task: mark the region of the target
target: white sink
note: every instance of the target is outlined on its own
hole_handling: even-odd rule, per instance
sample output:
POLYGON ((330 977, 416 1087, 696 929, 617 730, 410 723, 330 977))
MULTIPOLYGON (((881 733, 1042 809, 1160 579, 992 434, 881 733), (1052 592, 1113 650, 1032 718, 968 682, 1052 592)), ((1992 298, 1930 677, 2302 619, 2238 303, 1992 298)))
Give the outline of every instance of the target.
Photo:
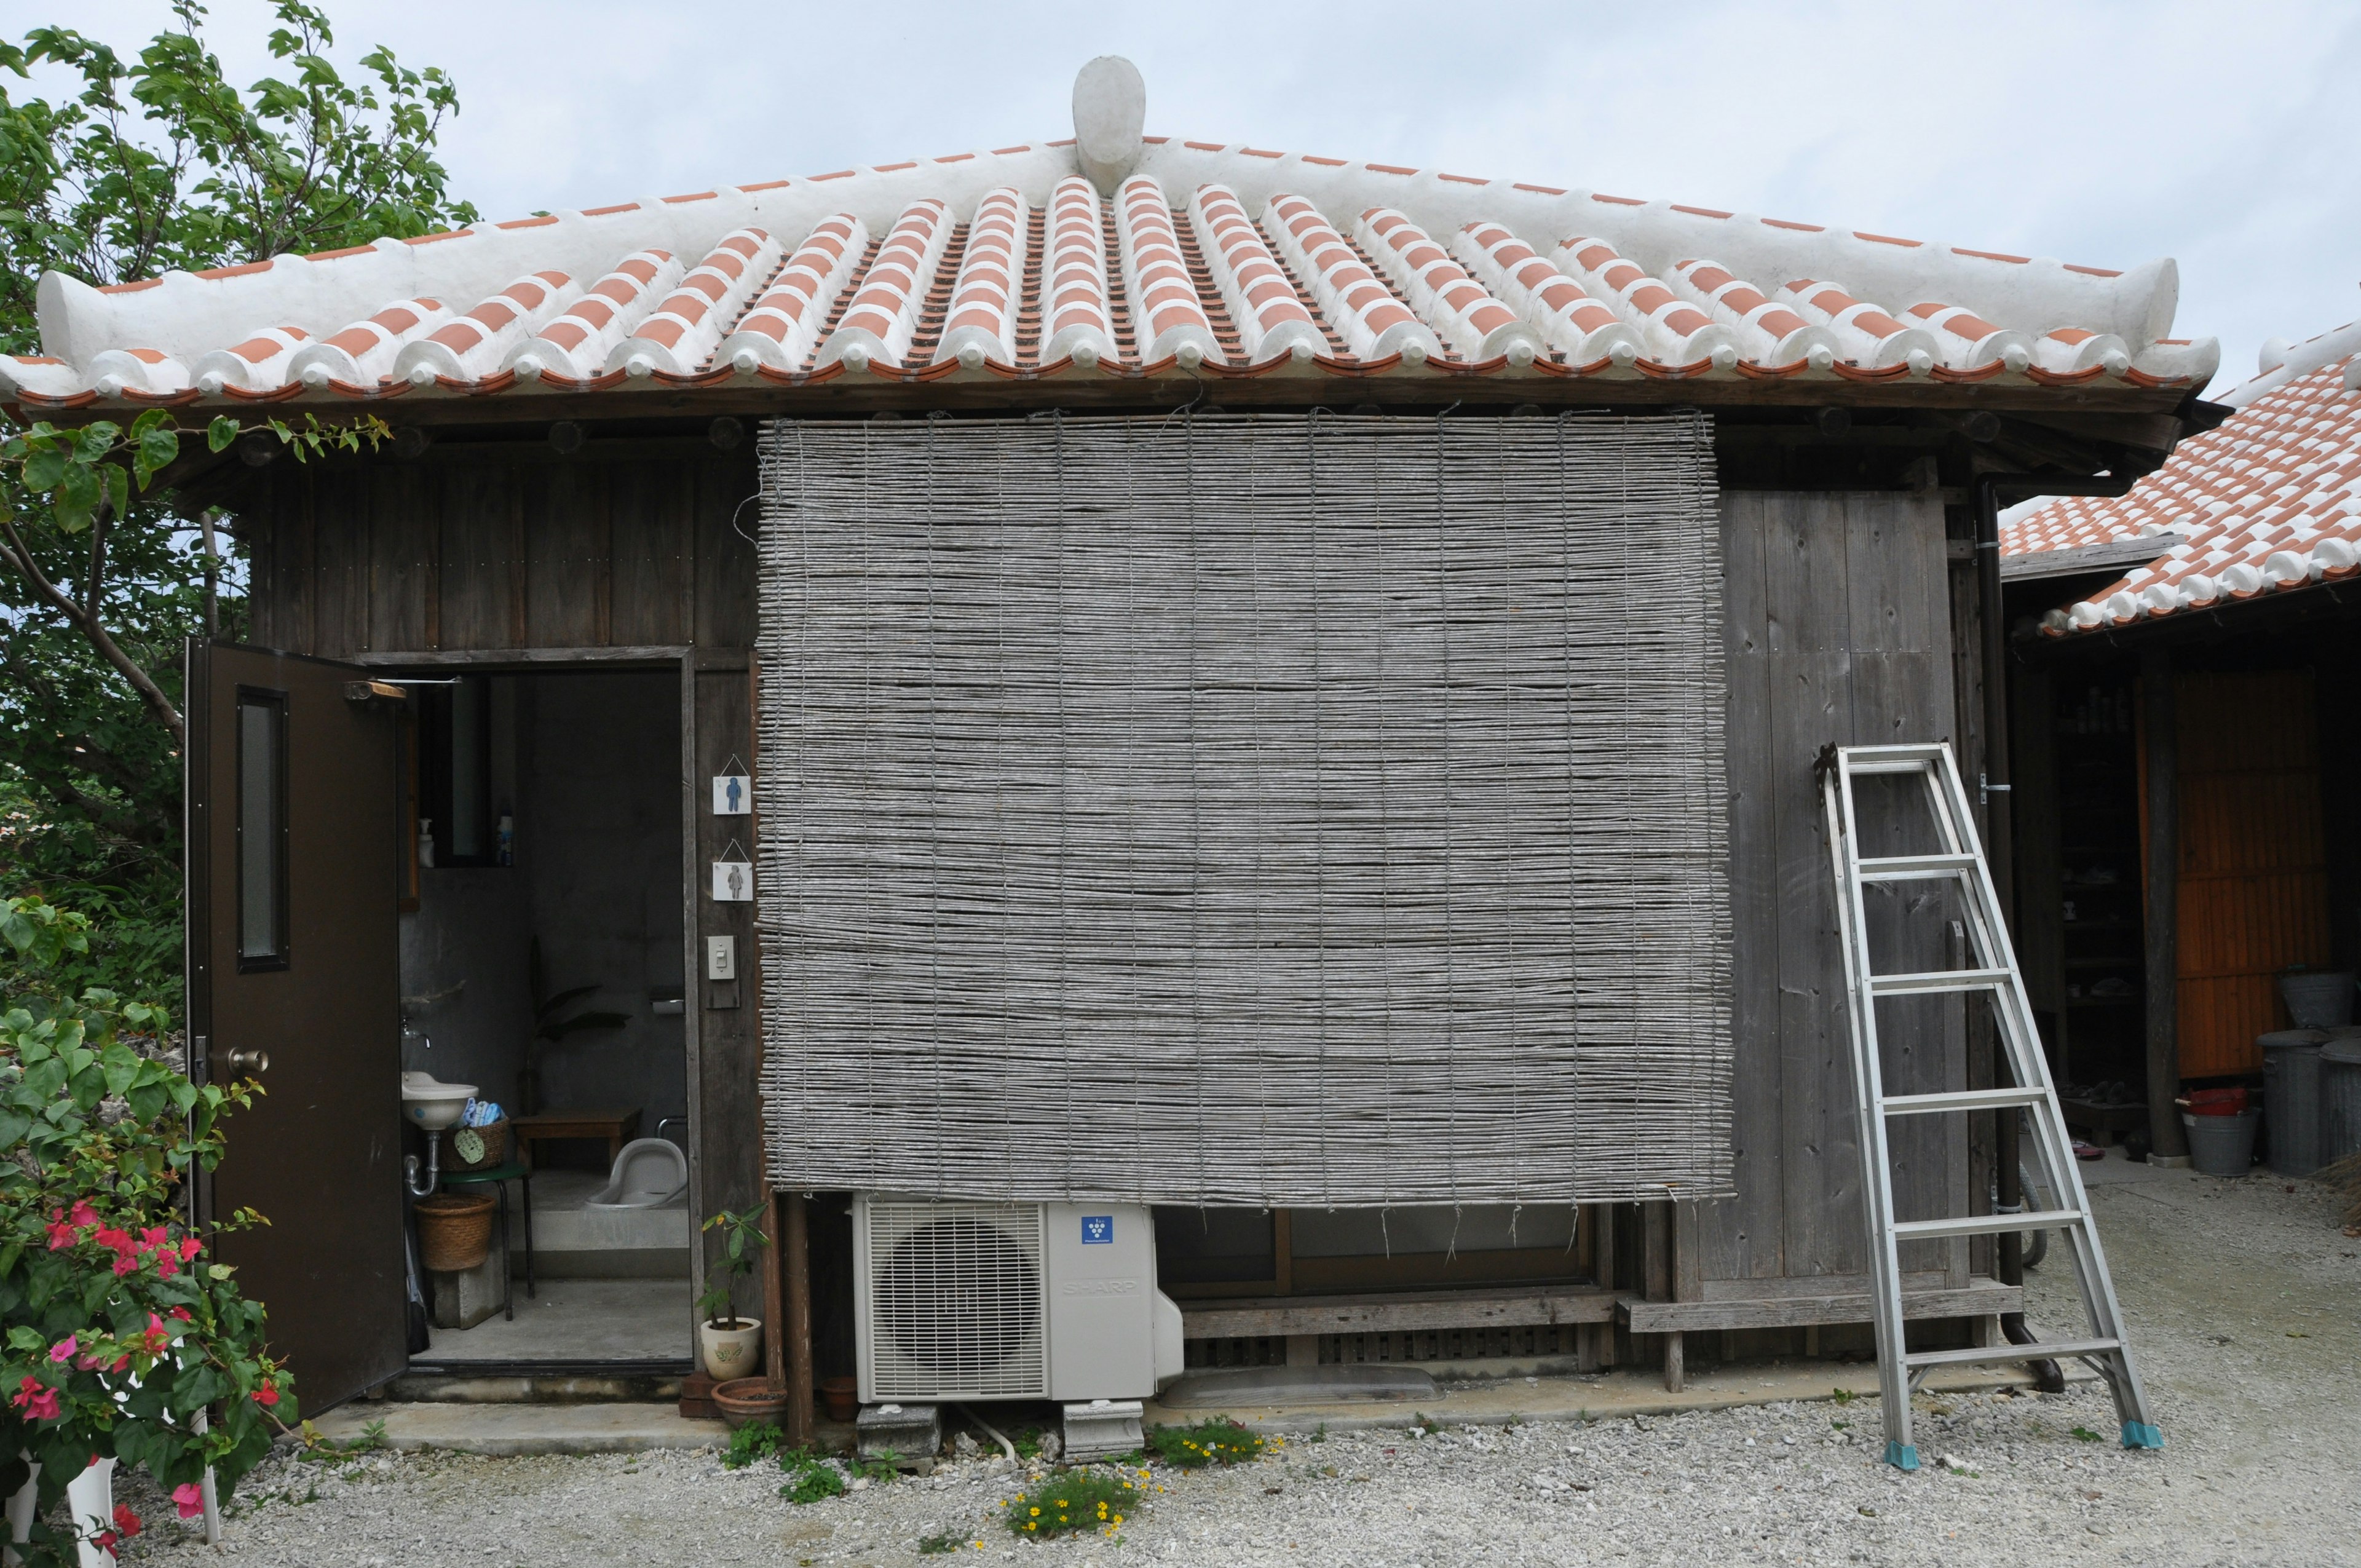
POLYGON ((401 1093, 404 1115, 422 1129, 432 1132, 450 1127, 457 1122, 468 1100, 476 1094, 476 1085, 441 1082, 423 1071, 405 1071, 401 1076, 401 1093))

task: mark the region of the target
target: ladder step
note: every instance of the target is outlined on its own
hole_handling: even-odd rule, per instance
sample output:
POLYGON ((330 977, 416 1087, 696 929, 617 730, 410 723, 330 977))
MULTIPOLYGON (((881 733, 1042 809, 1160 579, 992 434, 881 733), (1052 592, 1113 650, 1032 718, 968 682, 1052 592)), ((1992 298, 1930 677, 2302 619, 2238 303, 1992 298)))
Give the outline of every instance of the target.
POLYGON ((1960 874, 1975 869, 1979 863, 1978 856, 1971 853, 1940 853, 1913 856, 1863 858, 1856 863, 1861 880, 1866 883, 1926 879, 1960 874))
POLYGON ((1891 1228, 1896 1241, 1926 1238, 1993 1234, 2017 1230, 2060 1227, 2085 1223, 2088 1214, 2081 1210, 2026 1211, 2019 1213, 1957 1216, 1943 1219, 1896 1223, 1891 1228))
POLYGON ((2124 1343, 2115 1337, 2086 1340, 1940 1350, 1907 1354, 1902 1360, 1910 1368, 1951 1365, 1993 1364, 2063 1358, 2121 1350, 2124 1343))
POLYGON ((1885 1097, 1881 1102, 1881 1109, 1886 1115, 1898 1115, 1960 1112, 2039 1105, 2047 1099, 2047 1091, 2041 1089, 2006 1088, 1885 1097))
POLYGON ((2011 981, 2014 972, 2007 969, 1978 969, 1867 976, 1867 985, 1872 996, 1959 992, 1999 989, 2011 981))
POLYGON ((1908 771, 1932 765, 1939 762, 1948 748, 1946 742, 1904 743, 1845 747, 1838 751, 1839 764, 1849 773, 1908 771))

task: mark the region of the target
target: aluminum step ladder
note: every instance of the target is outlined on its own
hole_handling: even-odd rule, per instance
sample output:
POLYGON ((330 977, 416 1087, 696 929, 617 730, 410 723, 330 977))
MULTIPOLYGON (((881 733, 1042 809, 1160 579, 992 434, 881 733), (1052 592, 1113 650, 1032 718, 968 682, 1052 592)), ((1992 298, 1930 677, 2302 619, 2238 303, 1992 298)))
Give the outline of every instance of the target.
POLYGON ((1873 1308, 1888 1462, 1905 1472, 1918 1468, 1909 1398, 1928 1369, 1938 1366, 2078 1358, 2095 1368, 2112 1389, 2125 1448, 2160 1448, 2163 1444, 2133 1364, 2120 1310, 1957 764, 1948 743, 1829 747, 1820 760, 1848 1000, 1858 1130, 1872 1245, 1873 1308), (2086 1337, 2049 1343, 1911 1352, 1905 1343, 1897 1252, 1901 1241, 1970 1236, 2027 1229, 2057 1229, 2075 1268, 2090 1326, 2086 1337), (1985 1112, 2026 1115, 2032 1164, 2060 1207, 2052 1210, 1896 1221, 1886 1128, 1890 1117, 1985 1112), (1986 993, 2014 1086, 1888 1096, 1883 1086, 1875 1002, 1884 997, 1986 993), (1926 972, 1876 973, 1872 967, 1862 894, 1864 883, 1941 883, 1956 885, 1969 946, 1968 968, 1926 972), (1854 781, 1870 774, 1916 775, 1933 821, 1935 853, 1863 857, 1859 851, 1854 781))

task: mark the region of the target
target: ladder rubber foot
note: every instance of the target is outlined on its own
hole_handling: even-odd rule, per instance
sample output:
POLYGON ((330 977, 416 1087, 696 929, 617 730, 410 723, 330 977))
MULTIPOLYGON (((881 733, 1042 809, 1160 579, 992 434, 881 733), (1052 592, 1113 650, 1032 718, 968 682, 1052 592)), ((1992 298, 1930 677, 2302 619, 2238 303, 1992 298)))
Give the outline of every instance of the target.
POLYGON ((1888 1464, 1906 1474, 1919 1470, 1919 1462, 1915 1445, 1890 1441, 1886 1447, 1885 1459, 1888 1464))
POLYGON ((2165 1444, 2157 1425, 2127 1420, 2122 1425, 2122 1444, 2126 1449, 2161 1450, 2165 1444))

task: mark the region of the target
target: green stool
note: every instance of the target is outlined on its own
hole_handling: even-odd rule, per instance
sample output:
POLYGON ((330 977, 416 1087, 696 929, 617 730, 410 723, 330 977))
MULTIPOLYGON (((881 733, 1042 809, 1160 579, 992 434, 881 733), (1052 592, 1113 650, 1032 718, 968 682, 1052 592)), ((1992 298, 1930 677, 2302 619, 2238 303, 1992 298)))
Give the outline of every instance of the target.
POLYGON ((525 1257, 529 1298, 536 1294, 534 1273, 531 1201, 531 1168, 521 1161, 478 1170, 442 1173, 442 1184, 446 1190, 487 1183, 494 1184, 499 1199, 500 1251, 503 1261, 504 1317, 513 1321, 513 1287, 505 1266, 510 1237, 509 1202, 506 1185, 511 1179, 521 1182, 522 1189, 525 1257))

